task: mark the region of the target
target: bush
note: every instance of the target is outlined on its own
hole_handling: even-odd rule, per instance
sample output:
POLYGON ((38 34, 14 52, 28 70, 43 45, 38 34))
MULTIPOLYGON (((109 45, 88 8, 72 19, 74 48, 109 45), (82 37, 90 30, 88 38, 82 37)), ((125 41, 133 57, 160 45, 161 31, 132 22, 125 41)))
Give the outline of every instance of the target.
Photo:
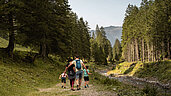
POLYGON ((147 85, 143 88, 143 92, 148 96, 157 96, 158 93, 157 88, 153 86, 151 87, 148 85, 147 85))

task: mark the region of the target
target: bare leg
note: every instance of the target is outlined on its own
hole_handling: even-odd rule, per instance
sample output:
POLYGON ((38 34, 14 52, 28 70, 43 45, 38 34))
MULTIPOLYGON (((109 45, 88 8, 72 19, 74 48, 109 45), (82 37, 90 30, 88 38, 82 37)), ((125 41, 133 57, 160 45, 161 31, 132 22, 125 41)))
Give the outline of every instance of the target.
POLYGON ((76 84, 79 85, 79 79, 76 79, 76 84))
POLYGON ((70 89, 75 89, 73 88, 74 86, 74 79, 72 79, 72 88, 70 89))
POLYGON ((63 89, 63 83, 62 81, 62 86, 61 86, 63 89))
POLYGON ((79 78, 79 89, 81 85, 82 80, 81 82, 81 78, 79 78))
POLYGON ((89 83, 89 81, 85 81, 87 82, 88 85, 89 83))
POLYGON ((89 82, 89 81, 87 81, 87 87, 90 87, 88 86, 89 82))
POLYGON ((64 83, 64 88, 66 85, 66 83, 64 83))
POLYGON ((72 79, 70 79, 70 84, 72 90, 72 79))
POLYGON ((87 84, 86 80, 84 85, 86 86, 86 82, 87 84))

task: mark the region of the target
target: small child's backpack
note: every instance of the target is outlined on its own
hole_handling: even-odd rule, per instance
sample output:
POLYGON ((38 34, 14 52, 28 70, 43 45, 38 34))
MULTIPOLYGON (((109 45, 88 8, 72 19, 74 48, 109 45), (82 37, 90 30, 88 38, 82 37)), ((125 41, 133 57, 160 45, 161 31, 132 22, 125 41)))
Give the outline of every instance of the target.
POLYGON ((78 60, 76 60, 76 67, 77 69, 81 69, 81 64, 80 59, 78 60))

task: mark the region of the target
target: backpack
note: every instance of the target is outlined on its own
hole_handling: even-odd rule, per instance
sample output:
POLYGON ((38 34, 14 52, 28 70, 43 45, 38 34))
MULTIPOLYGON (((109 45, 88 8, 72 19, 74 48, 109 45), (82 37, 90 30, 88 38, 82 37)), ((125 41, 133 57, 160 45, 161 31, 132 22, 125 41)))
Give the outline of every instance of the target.
POLYGON ((70 76, 74 76, 75 74, 75 72, 74 71, 69 71, 68 73, 70 76))
POLYGON ((77 69, 81 69, 81 64, 80 59, 78 60, 76 60, 76 67, 77 69))

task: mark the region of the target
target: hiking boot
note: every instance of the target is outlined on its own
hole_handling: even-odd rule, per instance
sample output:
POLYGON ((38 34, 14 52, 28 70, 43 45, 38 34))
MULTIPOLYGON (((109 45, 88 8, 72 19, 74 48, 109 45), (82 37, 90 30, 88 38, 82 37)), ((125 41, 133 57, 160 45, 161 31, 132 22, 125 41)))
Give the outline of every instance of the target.
POLYGON ((63 88, 63 86, 60 87, 63 88))
POLYGON ((87 84, 88 89, 89 87, 89 85, 87 84))
POLYGON ((86 86, 83 87, 88 88, 86 86))
POLYGON ((66 88, 65 86, 64 88, 66 88))
POLYGON ((81 88, 77 88, 77 90, 81 90, 81 88))
POLYGON ((73 91, 75 91, 75 89, 70 89, 73 91))
POLYGON ((77 84, 77 91, 79 89, 77 84))

